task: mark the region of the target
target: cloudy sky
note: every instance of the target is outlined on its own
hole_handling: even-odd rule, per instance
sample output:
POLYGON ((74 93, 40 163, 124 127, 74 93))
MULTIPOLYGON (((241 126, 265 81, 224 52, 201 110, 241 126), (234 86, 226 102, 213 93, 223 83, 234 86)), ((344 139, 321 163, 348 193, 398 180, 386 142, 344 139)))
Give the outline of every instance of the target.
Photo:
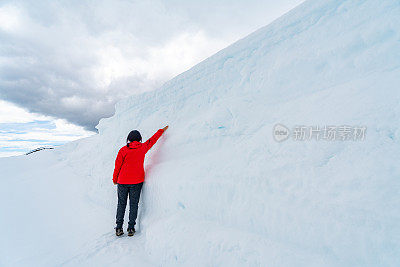
POLYGON ((302 2, 304 0, 213 0, 99 0, 95 1, 75 0, 56 1, 52 0, 22 1, 4 1, 0 2, 0 157, 20 154, 41 146, 56 146, 75 139, 94 134, 95 126, 101 117, 110 117, 114 111, 114 105, 117 101, 130 95, 156 89, 168 80, 235 41, 265 25, 302 2))

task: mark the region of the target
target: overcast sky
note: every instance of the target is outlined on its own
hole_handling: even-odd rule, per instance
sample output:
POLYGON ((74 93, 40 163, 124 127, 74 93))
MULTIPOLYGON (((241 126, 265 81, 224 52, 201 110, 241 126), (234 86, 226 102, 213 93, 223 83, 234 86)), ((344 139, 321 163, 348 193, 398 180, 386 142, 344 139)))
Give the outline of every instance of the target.
POLYGON ((221 0, 217 1, 205 0, 158 0, 122 1, 100 0, 96 1, 72 0, 28 1, 0 1, 0 146, 0 156, 14 155, 39 145, 53 145, 91 134, 100 118, 111 116, 114 112, 114 104, 119 100, 133 94, 156 89, 166 81, 244 36, 265 25, 302 2, 302 0, 221 0), (59 137, 61 131, 65 131, 64 139, 59 137), (19 132, 15 135, 16 127, 19 132))

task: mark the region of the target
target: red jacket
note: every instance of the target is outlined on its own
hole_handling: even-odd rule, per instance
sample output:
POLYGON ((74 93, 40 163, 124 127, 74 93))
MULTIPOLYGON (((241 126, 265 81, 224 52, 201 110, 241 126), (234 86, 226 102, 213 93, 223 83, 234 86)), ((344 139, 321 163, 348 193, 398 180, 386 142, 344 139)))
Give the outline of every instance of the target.
POLYGON ((119 151, 115 162, 115 166, 113 176, 113 182, 120 184, 136 184, 140 183, 144 181, 145 174, 143 164, 144 166, 144 161, 145 155, 149 150, 157 141, 160 138, 164 131, 160 129, 149 139, 143 143, 136 141, 129 143, 129 147, 127 146, 122 147, 119 151))

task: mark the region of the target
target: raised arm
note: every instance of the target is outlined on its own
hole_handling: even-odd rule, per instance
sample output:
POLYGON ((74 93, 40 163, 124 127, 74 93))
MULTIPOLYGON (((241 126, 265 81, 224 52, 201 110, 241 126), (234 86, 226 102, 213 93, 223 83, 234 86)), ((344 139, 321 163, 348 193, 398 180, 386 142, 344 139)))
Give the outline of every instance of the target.
POLYGON ((168 126, 167 126, 162 129, 160 129, 151 137, 144 143, 146 151, 146 152, 151 149, 151 148, 158 140, 161 136, 168 128, 168 126))
POLYGON ((120 172, 124 159, 124 156, 121 148, 118 153, 117 157, 115 161, 115 166, 113 174, 113 182, 115 185, 118 181, 119 172, 120 172))

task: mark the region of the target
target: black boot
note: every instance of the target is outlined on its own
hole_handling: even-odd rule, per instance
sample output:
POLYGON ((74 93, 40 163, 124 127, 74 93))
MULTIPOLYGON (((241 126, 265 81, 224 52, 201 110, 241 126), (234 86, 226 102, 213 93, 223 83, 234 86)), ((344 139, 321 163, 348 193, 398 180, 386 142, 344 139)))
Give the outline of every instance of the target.
POLYGON ((123 229, 121 228, 115 228, 116 232, 116 236, 120 236, 124 234, 123 229))
POLYGON ((133 236, 135 232, 135 229, 133 228, 129 228, 127 229, 128 233, 128 236, 133 236))

